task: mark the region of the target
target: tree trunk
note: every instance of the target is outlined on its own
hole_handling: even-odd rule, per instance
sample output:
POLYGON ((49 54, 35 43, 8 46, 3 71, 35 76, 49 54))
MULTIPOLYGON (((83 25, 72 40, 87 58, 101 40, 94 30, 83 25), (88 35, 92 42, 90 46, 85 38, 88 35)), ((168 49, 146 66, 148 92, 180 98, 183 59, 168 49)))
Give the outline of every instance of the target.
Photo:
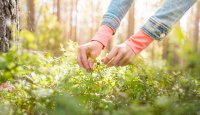
POLYGON ((71 9, 70 13, 71 11, 70 16, 71 16, 70 19, 70 38, 72 41, 76 41, 76 37, 77 31, 76 32, 77 22, 77 6, 78 0, 71 0, 71 9))
POLYGON ((199 33, 199 27, 200 13, 200 3, 198 0, 198 4, 197 2, 194 14, 194 23, 193 27, 192 36, 194 47, 194 48, 197 53, 198 49, 198 45, 199 33))
POLYGON ((166 59, 167 61, 169 54, 169 38, 165 38, 163 41, 163 46, 162 44, 163 48, 162 55, 162 59, 166 59))
POLYGON ((11 30, 10 25, 11 27, 12 22, 14 22, 17 16, 17 2, 19 1, 15 0, 0 0, 0 52, 7 52, 9 49, 11 45, 10 46, 10 42, 12 38, 11 34, 11 30))
MULTIPOLYGON (((92 38, 94 34, 93 25, 94 27, 93 23, 94 25, 94 15, 95 14, 91 13, 91 22, 88 23, 91 23, 92 26, 90 28, 90 38, 92 38)), ((93 0, 88 1, 90 2, 91 10, 92 11, 94 11, 94 5, 93 0)))
POLYGON ((135 17, 134 19, 135 10, 134 12, 135 8, 134 5, 135 7, 134 3, 133 3, 130 9, 129 14, 128 20, 129 24, 128 25, 128 37, 129 37, 134 33, 135 19, 134 21, 135 17))
POLYGON ((60 15, 61 5, 60 7, 61 3, 61 0, 57 0, 57 19, 60 23, 61 20, 60 17, 61 19, 60 15))
POLYGON ((28 13, 27 22, 27 26, 29 31, 35 31, 35 5, 34 0, 29 0, 27 1, 28 13))

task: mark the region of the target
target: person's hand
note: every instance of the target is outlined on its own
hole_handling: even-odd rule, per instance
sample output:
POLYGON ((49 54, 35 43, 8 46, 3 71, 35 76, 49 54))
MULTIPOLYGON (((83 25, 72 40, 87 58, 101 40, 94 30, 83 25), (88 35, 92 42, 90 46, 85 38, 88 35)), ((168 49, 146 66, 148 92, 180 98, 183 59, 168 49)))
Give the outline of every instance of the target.
POLYGON ((89 72, 93 69, 94 62, 94 58, 98 57, 100 55, 102 48, 103 50, 103 46, 100 42, 96 41, 92 41, 90 42, 80 46, 78 49, 78 54, 77 61, 79 65, 80 66, 85 69, 89 72))
POLYGON ((113 48, 109 54, 104 58, 102 60, 103 63, 107 65, 107 67, 116 66, 116 67, 121 66, 125 66, 131 64, 132 64, 132 60, 135 56, 135 54, 133 50, 132 50, 130 46, 129 46, 125 43, 122 44, 117 46, 113 48))

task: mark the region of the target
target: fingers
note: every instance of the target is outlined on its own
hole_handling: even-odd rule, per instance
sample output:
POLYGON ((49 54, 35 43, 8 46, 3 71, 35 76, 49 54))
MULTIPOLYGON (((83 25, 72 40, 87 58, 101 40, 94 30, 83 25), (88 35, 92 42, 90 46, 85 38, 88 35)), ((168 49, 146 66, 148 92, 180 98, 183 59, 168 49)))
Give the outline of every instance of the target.
POLYGON ((109 54, 104 58, 103 57, 102 61, 104 64, 108 64, 108 62, 110 62, 113 58, 114 57, 117 55, 118 51, 116 47, 114 48, 113 48, 109 54))
POLYGON ((130 47, 129 46, 128 48, 126 44, 122 44, 116 47, 112 50, 111 51, 102 61, 103 63, 107 65, 107 67, 115 66, 118 67, 118 66, 122 66, 126 65, 131 64, 132 57, 134 57, 134 53, 130 47))
POLYGON ((123 58, 123 53, 120 52, 116 55, 118 56, 116 56, 106 65, 109 67, 114 66, 118 66, 119 61, 123 58))
POLYGON ((80 67, 81 66, 83 68, 85 68, 88 72, 91 71, 91 70, 88 59, 87 52, 85 48, 79 48, 78 57, 77 56, 77 61, 80 67))
POLYGON ((97 56, 98 57, 100 55, 102 48, 103 47, 101 43, 97 42, 90 42, 86 44, 80 46, 78 50, 77 62, 79 65, 80 66, 85 69, 89 72, 92 70, 94 63, 94 62, 97 56))
POLYGON ((129 61, 131 56, 132 55, 128 54, 126 55, 119 61, 118 66, 124 66, 129 63, 129 61))
POLYGON ((87 71, 91 71, 91 68, 90 68, 88 59, 86 51, 83 51, 80 53, 81 57, 81 61, 83 65, 83 66, 87 71))
POLYGON ((80 56, 81 58, 80 53, 78 53, 77 61, 79 66, 83 68, 85 67, 83 66, 80 56))

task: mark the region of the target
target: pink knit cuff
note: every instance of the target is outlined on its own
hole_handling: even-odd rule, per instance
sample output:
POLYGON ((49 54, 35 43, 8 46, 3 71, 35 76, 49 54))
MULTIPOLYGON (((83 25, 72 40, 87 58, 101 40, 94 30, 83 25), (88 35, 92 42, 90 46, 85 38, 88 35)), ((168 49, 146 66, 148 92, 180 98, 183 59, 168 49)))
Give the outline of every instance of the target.
POLYGON ((92 39, 91 41, 97 41, 103 44, 104 48, 107 47, 108 44, 111 39, 112 39, 113 31, 110 27, 106 25, 102 25, 102 27, 101 25, 98 31, 97 31, 95 35, 92 39))
POLYGON ((141 29, 140 31, 135 34, 128 39, 125 43, 131 47, 135 54, 138 54, 139 53, 147 47, 148 47, 148 46, 152 41, 153 43, 153 39, 142 31, 141 29))

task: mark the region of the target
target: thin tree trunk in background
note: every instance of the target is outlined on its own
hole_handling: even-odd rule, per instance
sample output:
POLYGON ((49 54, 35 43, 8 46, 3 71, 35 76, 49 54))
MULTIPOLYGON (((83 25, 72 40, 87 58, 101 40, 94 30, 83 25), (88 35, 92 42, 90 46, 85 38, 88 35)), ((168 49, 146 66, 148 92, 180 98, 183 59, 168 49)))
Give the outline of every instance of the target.
POLYGON ((72 41, 76 41, 76 33, 77 19, 77 0, 71 0, 71 4, 70 2, 71 6, 70 13, 70 38, 72 41))
POLYGON ((200 13, 200 3, 199 1, 196 5, 196 6, 194 14, 194 22, 192 32, 192 37, 195 51, 198 52, 198 44, 199 40, 198 42, 199 38, 199 29, 200 31, 199 27, 200 13))
POLYGON ((35 31, 35 5, 34 0, 29 0, 27 1, 28 11, 27 23, 27 27, 29 31, 35 31))
MULTIPOLYGON (((66 40, 70 40, 71 38, 71 34, 70 36, 71 32, 71 0, 67 0, 64 2, 63 0, 64 4, 65 7, 63 8, 66 10, 62 11, 66 13, 66 17, 64 18, 65 20, 65 32, 66 40)), ((62 3, 61 5, 63 5, 62 3)))
POLYGON ((53 0, 53 5, 52 3, 53 7, 52 5, 53 9, 54 9, 53 11, 54 14, 55 15, 57 16, 57 0, 53 0), (56 11, 54 11, 55 10, 56 9, 56 11))
POLYGON ((129 11, 129 15, 128 20, 129 24, 128 22, 128 37, 127 38, 131 36, 134 32, 135 20, 135 16, 134 18, 135 12, 135 7, 134 3, 133 3, 129 11))
POLYGON ((71 39, 74 41, 76 41, 76 37, 77 31, 76 32, 77 28, 77 0, 73 0, 72 5, 72 28, 71 39))
POLYGON ((95 13, 94 18, 95 22, 94 27, 96 27, 92 29, 94 29, 94 33, 96 33, 98 31, 100 24, 100 23, 102 19, 101 16, 103 15, 96 15, 100 13, 98 12, 101 11, 101 5, 100 7, 101 2, 99 1, 98 0, 96 4, 94 4, 95 13))
POLYGON ((72 21, 72 5, 71 7, 72 2, 71 4, 72 0, 68 0, 67 3, 67 15, 66 20, 67 20, 66 24, 67 30, 67 39, 71 40, 71 35, 72 21))
POLYGON ((60 23, 61 19, 60 20, 61 16, 60 18, 61 5, 60 7, 61 3, 61 0, 57 0, 57 19, 60 23))
POLYGON ((162 59, 167 59, 169 54, 169 38, 165 38, 163 41, 163 46, 162 55, 162 59))
POLYGON ((70 17, 70 20, 69 25, 70 23, 69 32, 69 39, 72 40, 72 28, 73 24, 72 26, 73 22, 73 0, 70 0, 70 15, 69 13, 70 17))
MULTIPOLYGON (((177 51, 178 50, 174 50, 172 51, 173 55, 172 60, 172 64, 170 65, 175 65, 180 64, 181 59, 180 58, 177 51)), ((178 49, 179 48, 179 44, 175 43, 172 43, 174 44, 170 44, 172 45, 173 49, 178 49)), ((179 20, 175 26, 177 26, 174 28, 179 28, 180 30, 181 31, 182 31, 180 22, 179 20)))
POLYGON ((90 13, 90 17, 88 18, 91 18, 89 23, 92 23, 88 25, 92 26, 90 28, 90 38, 88 39, 91 39, 92 38, 94 33, 93 29, 94 23, 94 14, 92 13, 96 12, 94 11, 94 7, 93 0, 90 0, 90 4, 91 8, 90 11, 91 9, 90 13), (92 12, 93 10, 94 12, 92 12))

